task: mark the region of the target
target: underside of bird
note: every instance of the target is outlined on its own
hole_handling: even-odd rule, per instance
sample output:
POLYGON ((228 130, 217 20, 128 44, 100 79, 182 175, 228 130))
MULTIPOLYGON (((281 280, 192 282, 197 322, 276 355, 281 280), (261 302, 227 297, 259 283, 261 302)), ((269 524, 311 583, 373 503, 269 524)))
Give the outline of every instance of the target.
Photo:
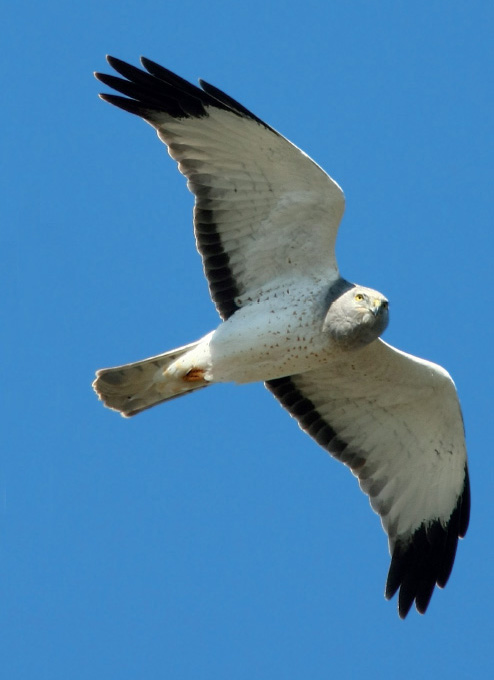
POLYGON ((392 558, 386 589, 388 599, 398 591, 398 612, 403 619, 413 604, 424 614, 436 585, 444 588, 452 569, 459 537, 465 536, 469 522, 470 494, 465 440, 461 411, 454 382, 442 367, 392 347, 379 338, 388 321, 388 301, 381 293, 349 283, 340 277, 334 250, 337 231, 345 206, 340 186, 303 152, 228 95, 202 81, 200 89, 152 61, 141 59, 145 71, 110 56, 107 61, 119 75, 95 74, 98 79, 119 94, 102 94, 103 100, 140 117, 153 126, 195 194, 194 233, 213 301, 223 321, 218 328, 201 340, 142 361, 98 371, 93 387, 104 404, 127 418, 153 406, 218 382, 263 382, 307 434, 354 473, 387 531, 392 558))

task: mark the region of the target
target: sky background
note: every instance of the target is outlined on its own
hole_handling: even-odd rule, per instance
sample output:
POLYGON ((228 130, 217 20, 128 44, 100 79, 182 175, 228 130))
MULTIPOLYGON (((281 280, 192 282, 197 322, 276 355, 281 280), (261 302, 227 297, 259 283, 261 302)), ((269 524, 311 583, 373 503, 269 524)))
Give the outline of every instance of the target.
POLYGON ((3 10, 0 128, 2 137, 1 252, 2 430, 0 460, 0 673, 6 679, 321 680, 325 678, 488 678, 493 673, 493 378, 492 81, 494 4, 487 2, 250 1, 30 2, 20 1, 3 10), (127 420, 103 408, 90 388, 95 369, 142 358, 197 339, 218 324, 194 245, 191 223, 192 195, 151 129, 136 118, 99 101, 92 70, 107 71, 106 52, 135 63, 142 53, 195 82, 199 76, 225 90, 311 155, 342 185, 348 203, 336 249, 343 276, 380 290, 390 298, 391 322, 384 339, 404 350, 446 366, 458 385, 466 427, 472 486, 472 520, 446 589, 435 593, 425 618, 412 611, 404 623, 382 595, 389 561, 385 534, 352 475, 306 436, 261 385, 214 387, 127 420))

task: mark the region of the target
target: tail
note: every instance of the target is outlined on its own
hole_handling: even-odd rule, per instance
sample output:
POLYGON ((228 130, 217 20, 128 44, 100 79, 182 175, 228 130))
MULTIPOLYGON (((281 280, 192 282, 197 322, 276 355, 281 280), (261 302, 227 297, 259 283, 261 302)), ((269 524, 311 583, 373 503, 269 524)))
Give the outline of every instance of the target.
POLYGON ((180 357, 196 347, 199 343, 196 342, 144 360, 116 367, 98 370, 92 387, 106 407, 120 412, 122 416, 129 417, 158 404, 202 388, 209 384, 203 377, 203 371, 194 368, 182 377, 164 375, 167 368, 180 357))

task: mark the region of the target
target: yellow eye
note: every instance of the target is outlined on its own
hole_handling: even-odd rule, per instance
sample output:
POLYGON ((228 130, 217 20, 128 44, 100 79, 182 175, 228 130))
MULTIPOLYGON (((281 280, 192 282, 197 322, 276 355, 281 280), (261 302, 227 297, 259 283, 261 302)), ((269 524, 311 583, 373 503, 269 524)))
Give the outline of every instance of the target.
POLYGON ((358 301, 362 301, 364 298, 363 294, 357 293, 355 296, 355 300, 358 301))

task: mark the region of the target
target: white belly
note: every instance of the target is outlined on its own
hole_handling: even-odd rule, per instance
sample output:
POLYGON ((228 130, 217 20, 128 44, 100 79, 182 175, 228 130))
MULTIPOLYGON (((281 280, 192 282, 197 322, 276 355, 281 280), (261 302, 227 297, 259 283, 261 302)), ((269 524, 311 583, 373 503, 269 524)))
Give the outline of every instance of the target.
POLYGON ((202 347, 198 349, 208 364, 205 378, 215 382, 232 382, 242 383, 268 380, 309 370, 328 361, 331 341, 328 333, 322 333, 323 316, 318 293, 306 293, 295 301, 293 293, 255 302, 238 311, 205 339, 202 347), (285 296, 287 304, 282 304, 285 296))

